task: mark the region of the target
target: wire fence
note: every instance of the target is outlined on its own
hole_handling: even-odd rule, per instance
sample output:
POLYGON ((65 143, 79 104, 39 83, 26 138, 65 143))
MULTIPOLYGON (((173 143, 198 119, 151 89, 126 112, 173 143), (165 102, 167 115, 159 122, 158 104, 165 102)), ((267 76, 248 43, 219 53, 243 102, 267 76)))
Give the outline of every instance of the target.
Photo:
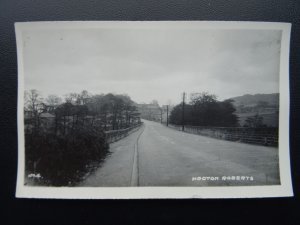
POLYGON ((131 127, 123 129, 107 131, 105 131, 105 137, 106 143, 112 143, 117 141, 127 136, 131 133, 138 129, 139 129, 142 124, 142 122, 131 127))
MULTIPOLYGON (((184 132, 190 133, 221 139, 230 141, 261 145, 270 146, 278 146, 278 128, 267 127, 261 128, 236 127, 208 127, 196 126, 184 125, 184 132)), ((182 130, 182 126, 180 125, 169 124, 168 126, 178 130, 182 130)))

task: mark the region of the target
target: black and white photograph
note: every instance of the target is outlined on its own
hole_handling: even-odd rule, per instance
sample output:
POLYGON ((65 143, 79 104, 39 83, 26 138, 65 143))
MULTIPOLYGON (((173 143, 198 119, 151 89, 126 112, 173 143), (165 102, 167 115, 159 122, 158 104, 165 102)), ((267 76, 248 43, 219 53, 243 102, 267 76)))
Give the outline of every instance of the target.
POLYGON ((225 198, 293 196, 290 174, 289 145, 289 70, 288 66, 290 23, 242 22, 159 21, 145 22, 139 21, 91 22, 28 22, 15 24, 16 30, 18 57, 18 175, 16 196, 34 198, 225 198))

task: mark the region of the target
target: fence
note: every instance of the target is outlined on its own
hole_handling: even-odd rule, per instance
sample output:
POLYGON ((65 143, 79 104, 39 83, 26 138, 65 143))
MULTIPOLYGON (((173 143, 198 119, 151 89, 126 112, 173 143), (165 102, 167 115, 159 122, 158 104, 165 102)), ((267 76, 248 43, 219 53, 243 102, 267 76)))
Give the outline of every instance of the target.
MULTIPOLYGON (((211 127, 193 126, 185 125, 185 132, 190 133, 221 139, 230 141, 241 142, 245 143, 262 145, 271 146, 278 146, 278 128, 258 128, 236 127, 211 127)), ((182 126, 180 125, 169 124, 169 126, 173 128, 178 130, 182 130, 182 126)))
POLYGON ((142 123, 140 123, 136 125, 128 128, 122 129, 117 130, 105 131, 105 138, 107 143, 111 143, 119 140, 127 136, 134 131, 140 127, 142 123))

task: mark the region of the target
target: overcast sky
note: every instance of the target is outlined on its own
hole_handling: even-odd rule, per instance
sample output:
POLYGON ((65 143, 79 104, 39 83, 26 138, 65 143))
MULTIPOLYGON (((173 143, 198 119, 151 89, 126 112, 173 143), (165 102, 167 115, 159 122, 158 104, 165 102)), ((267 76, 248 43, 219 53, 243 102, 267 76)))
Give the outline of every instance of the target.
POLYGON ((183 91, 189 93, 207 91, 218 96, 219 100, 246 94, 267 93, 279 93, 279 64, 281 32, 269 30, 226 30, 166 29, 109 29, 59 29, 55 30, 51 29, 28 31, 23 32, 25 90, 36 89, 40 91, 45 98, 50 94, 63 95, 72 92, 78 92, 86 90, 93 94, 107 93, 128 94, 136 103, 149 102, 155 98, 161 104, 171 103, 175 104, 179 102, 183 91))

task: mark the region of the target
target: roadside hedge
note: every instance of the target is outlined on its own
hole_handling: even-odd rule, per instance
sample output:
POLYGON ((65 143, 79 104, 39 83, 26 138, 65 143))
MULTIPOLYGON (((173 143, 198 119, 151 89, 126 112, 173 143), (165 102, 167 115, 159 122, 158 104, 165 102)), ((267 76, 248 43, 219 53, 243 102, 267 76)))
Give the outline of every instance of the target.
POLYGON ((108 146, 105 141, 105 136, 103 130, 97 130, 91 127, 85 126, 81 126, 69 131, 64 135, 51 132, 43 132, 32 134, 25 134, 25 181, 30 177, 34 177, 34 184, 50 186, 72 186, 81 181, 81 180, 85 174, 94 168, 104 159, 108 152, 108 146))

